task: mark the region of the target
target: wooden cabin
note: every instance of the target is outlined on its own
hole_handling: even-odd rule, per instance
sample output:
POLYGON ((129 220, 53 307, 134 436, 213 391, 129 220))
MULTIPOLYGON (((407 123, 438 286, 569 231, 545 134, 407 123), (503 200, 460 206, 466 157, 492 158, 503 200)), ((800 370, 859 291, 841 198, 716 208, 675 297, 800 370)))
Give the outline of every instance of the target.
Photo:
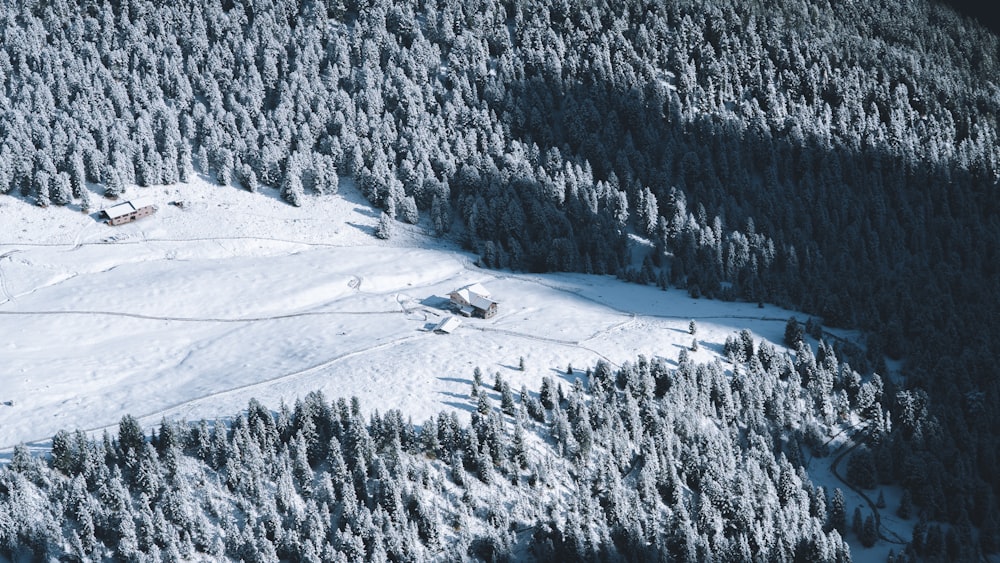
POLYGON ((109 208, 102 210, 101 215, 105 218, 105 222, 110 225, 119 225, 135 221, 141 218, 151 215, 156 211, 156 207, 151 201, 142 199, 123 202, 109 208))

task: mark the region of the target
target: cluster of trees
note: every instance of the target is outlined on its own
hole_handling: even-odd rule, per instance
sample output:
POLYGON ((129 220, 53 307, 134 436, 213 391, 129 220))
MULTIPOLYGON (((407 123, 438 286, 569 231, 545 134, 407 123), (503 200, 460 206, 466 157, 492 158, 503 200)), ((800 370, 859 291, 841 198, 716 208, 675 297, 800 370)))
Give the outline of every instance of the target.
MULTIPOLYGON (((0 556, 89 560, 109 558, 176 561, 202 556, 249 561, 407 561, 446 558, 624 561, 663 559, 682 561, 850 561, 846 537, 854 533, 865 546, 878 538, 872 514, 856 511, 850 525, 842 491, 814 485, 806 472, 810 457, 826 455, 827 432, 857 414, 869 426, 871 450, 860 450, 849 463, 850 478, 869 487, 899 466, 912 473, 905 444, 891 442, 888 426, 926 424, 927 413, 883 410, 889 391, 877 375, 864 379, 823 342, 815 356, 804 346, 794 356, 742 335, 728 353, 733 364, 694 364, 683 350, 676 365, 642 356, 615 369, 603 361, 585 373, 566 371, 565 380, 545 377, 537 394, 522 387, 518 395, 498 373, 490 390, 477 367, 471 383, 471 423, 462 423, 455 411, 443 412, 417 426, 394 411, 364 417, 357 399, 328 401, 319 391, 273 412, 255 400, 229 423, 164 421, 147 440, 135 417, 123 416, 116 436, 93 440, 80 431, 57 433, 45 461, 18 446, 9 465, 0 470, 0 556)), ((980 554, 968 524, 946 532, 922 519, 912 544, 896 560, 930 554, 960 561, 980 554)), ((899 510, 912 510, 916 497, 932 493, 914 483, 899 510)), ((1000 547, 983 532, 978 544, 986 554, 1000 547)), ((996 507, 985 503, 983 519, 997 525, 996 507)))

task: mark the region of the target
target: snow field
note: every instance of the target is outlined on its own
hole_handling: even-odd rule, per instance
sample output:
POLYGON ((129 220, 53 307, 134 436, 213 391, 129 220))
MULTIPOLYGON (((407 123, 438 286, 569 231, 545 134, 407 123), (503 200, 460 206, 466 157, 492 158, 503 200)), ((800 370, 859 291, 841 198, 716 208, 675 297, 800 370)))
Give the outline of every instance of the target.
POLYGON ((4 378, 0 400, 13 403, 0 409, 0 446, 7 451, 17 442, 44 442, 59 428, 113 429, 123 414, 131 413, 150 426, 166 416, 194 419, 238 411, 253 396, 269 404, 290 402, 316 388, 332 397, 356 395, 373 408, 397 408, 419 421, 447 407, 469 410, 468 392, 473 369, 480 366, 490 383, 498 370, 516 389, 536 390, 545 374, 570 385, 565 369, 572 363, 580 374, 602 357, 615 365, 641 354, 673 357, 693 339, 687 332, 688 318, 699 318, 697 360, 711 361, 730 332, 745 327, 770 340, 779 338, 787 312, 687 298, 683 293, 625 284, 609 277, 566 274, 529 275, 481 270, 473 265, 474 257, 456 250, 450 242, 422 235, 420 227, 398 224, 394 238, 386 243, 369 236, 378 216, 346 181, 340 198, 313 198, 301 209, 280 202, 270 189, 258 194, 198 183, 131 190, 125 197, 151 196, 160 208, 154 216, 114 229, 68 207, 43 210, 12 198, 0 205, 2 224, 20 224, 0 238, 0 327, 7 337, 2 349, 4 378), (453 336, 434 335, 426 329, 449 312, 440 307, 449 291, 473 282, 484 282, 501 303, 500 314, 491 320, 468 319, 453 336), (528 367, 523 373, 516 369, 522 355, 528 367))

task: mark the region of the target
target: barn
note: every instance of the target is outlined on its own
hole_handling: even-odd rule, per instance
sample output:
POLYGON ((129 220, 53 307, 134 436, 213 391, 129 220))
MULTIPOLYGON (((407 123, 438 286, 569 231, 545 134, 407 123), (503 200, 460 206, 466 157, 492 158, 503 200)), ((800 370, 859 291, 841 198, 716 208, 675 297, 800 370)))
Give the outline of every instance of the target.
POLYGON ((457 309, 460 314, 468 317, 475 316, 487 319, 492 317, 497 313, 498 307, 498 303, 492 299, 488 290, 480 284, 476 283, 462 288, 452 292, 449 295, 451 302, 457 309))
POLYGON ((102 210, 101 215, 105 218, 105 222, 110 225, 120 225, 126 223, 132 222, 152 214, 156 211, 156 207, 151 201, 144 199, 138 199, 124 202, 106 209, 102 210))

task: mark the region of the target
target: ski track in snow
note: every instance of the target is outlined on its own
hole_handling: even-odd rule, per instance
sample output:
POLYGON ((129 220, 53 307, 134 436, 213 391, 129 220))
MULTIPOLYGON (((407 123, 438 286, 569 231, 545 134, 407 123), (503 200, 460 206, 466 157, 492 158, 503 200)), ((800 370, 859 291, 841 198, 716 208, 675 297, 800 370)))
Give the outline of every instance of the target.
MULTIPOLYGON (((266 379, 210 393, 188 400, 178 402, 152 412, 137 415, 133 415, 145 427, 151 427, 165 417, 174 419, 187 420, 187 414, 191 412, 193 406, 218 398, 264 387, 313 373, 350 358, 393 347, 402 343, 429 336, 428 334, 420 334, 398 338, 394 340, 371 346, 363 349, 345 353, 305 368, 266 379)), ((93 434, 118 428, 118 423, 83 429, 86 434, 93 434)), ((44 443, 50 439, 44 438, 27 441, 32 444, 39 444, 44 443)), ((14 445, 0 447, 0 451, 7 452, 13 449, 14 445)), ((191 355, 190 353, 180 363, 186 362, 191 355)))
POLYGON ((13 253, 19 252, 19 250, 12 250, 0 255, 0 291, 3 295, 3 301, 0 301, 0 305, 13 300, 14 298, 11 293, 6 280, 3 270, 3 260, 10 257, 13 253))

